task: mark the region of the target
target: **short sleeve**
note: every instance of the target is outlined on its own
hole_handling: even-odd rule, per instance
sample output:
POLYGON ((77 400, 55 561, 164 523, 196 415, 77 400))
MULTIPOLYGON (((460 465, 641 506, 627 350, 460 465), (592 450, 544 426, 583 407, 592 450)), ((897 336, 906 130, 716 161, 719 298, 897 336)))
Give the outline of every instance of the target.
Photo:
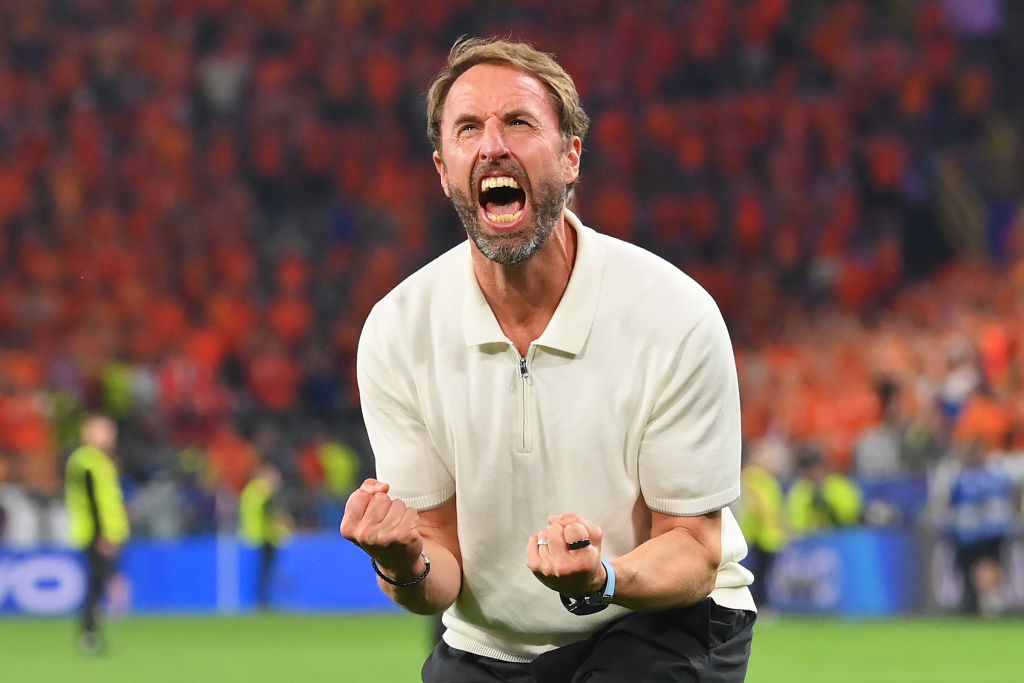
POLYGON ((685 334, 658 369, 664 374, 640 448, 638 468, 645 502, 653 510, 672 515, 697 516, 721 508, 738 499, 740 491, 741 426, 738 382, 731 342, 724 321, 714 304, 685 334))
POLYGON ((454 478, 438 454, 419 410, 414 378, 410 366, 387 341, 396 337, 409 338, 396 330, 387 337, 383 332, 386 321, 379 303, 369 317, 361 335, 357 355, 357 378, 364 421, 375 461, 377 479, 390 485, 390 494, 412 507, 422 510, 437 507, 455 494, 454 478))

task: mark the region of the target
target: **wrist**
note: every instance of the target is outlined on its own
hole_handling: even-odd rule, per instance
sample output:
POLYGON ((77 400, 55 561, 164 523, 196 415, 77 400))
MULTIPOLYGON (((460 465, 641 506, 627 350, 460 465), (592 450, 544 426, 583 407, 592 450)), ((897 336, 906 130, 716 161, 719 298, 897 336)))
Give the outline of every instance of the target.
POLYGON ((408 570, 395 570, 391 568, 380 566, 375 559, 371 557, 371 563, 377 575, 387 583, 394 586, 403 587, 415 585, 423 581, 430 572, 430 560, 424 552, 420 552, 411 566, 408 570))
POLYGON ((608 560, 602 559, 601 563, 605 571, 605 578, 602 585, 589 594, 577 597, 570 597, 560 593, 560 598, 563 605, 569 612, 581 616, 592 614, 605 609, 613 600, 615 594, 616 582, 615 570, 608 560))
POLYGON ((589 594, 603 591, 607 584, 609 579, 609 565, 603 559, 600 566, 596 573, 595 578, 590 585, 587 594, 589 594))

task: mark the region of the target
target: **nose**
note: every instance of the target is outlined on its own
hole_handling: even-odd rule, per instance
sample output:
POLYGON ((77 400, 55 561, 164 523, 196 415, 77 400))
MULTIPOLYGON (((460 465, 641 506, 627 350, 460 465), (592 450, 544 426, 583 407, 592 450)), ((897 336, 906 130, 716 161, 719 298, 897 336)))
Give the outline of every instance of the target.
POLYGON ((507 157, 510 153, 504 135, 504 127, 502 123, 494 118, 490 118, 483 125, 483 129, 480 141, 479 156, 482 161, 491 161, 507 157))

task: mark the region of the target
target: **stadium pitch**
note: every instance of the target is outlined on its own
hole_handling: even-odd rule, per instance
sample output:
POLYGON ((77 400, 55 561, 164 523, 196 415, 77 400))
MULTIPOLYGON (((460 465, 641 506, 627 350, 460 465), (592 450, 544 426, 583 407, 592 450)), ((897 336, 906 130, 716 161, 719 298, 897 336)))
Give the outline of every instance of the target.
MULTIPOLYGON (((75 652, 71 619, 0 619, 0 680, 22 683, 74 682, 78 683, 163 682, 187 683, 226 682, 339 681, 357 683, 391 683, 419 681, 419 667, 431 647, 432 623, 427 618, 395 614, 346 616, 262 614, 240 617, 132 617, 108 620, 110 651, 102 657, 85 657, 75 652)), ((1019 648, 1024 629, 1022 620, 920 619, 849 621, 784 617, 764 620, 757 626, 748 683, 800 683, 819 680, 834 683, 998 683, 1020 679, 1019 648)))

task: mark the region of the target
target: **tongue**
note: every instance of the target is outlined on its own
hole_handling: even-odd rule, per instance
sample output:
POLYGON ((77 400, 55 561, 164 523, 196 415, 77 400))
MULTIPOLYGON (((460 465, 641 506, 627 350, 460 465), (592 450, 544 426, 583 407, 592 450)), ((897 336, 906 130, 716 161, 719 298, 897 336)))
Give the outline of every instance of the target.
POLYGON ((514 214, 515 213, 523 208, 523 201, 518 199, 507 203, 502 204, 495 202, 486 202, 485 207, 486 211, 493 214, 500 215, 514 214))

